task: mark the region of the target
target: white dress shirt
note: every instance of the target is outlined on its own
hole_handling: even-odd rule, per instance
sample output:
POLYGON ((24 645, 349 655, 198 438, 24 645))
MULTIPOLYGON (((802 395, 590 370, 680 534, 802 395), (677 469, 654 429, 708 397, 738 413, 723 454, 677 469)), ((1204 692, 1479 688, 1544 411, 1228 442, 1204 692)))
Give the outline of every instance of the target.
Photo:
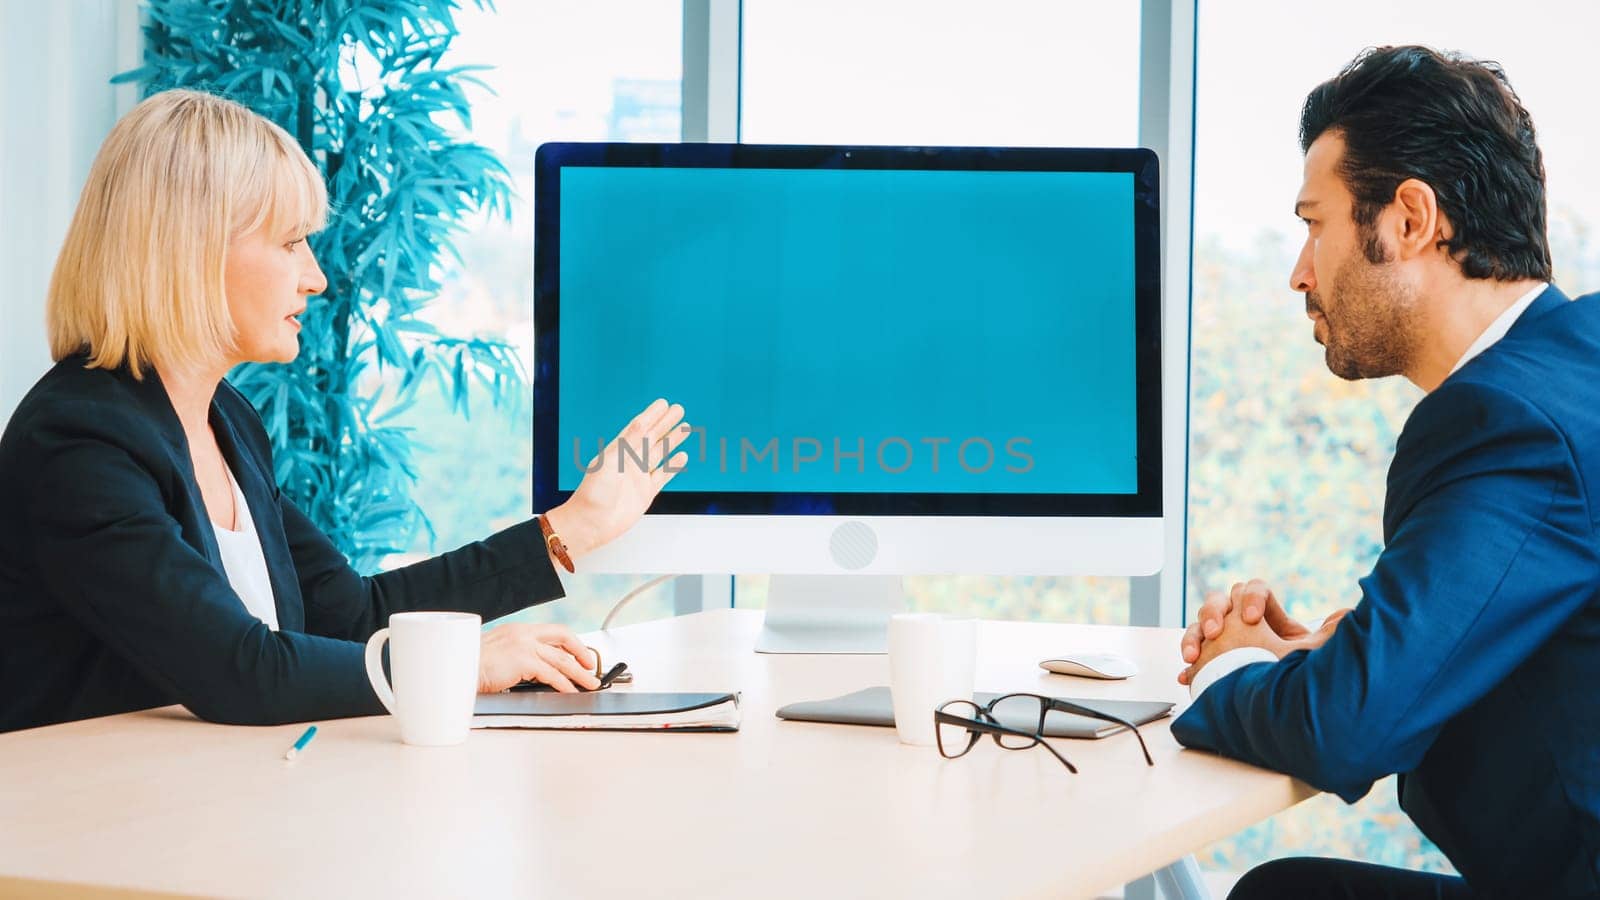
MULTIPOLYGON (((1190 685, 1191 698, 1197 698, 1207 688, 1235 670, 1251 664, 1276 662, 1277 658, 1272 652, 1258 647, 1241 647, 1220 654, 1196 673, 1190 685)), ((1539 295, 1548 287, 1548 283, 1539 283, 1508 307, 1482 332, 1457 361, 1449 374, 1452 375, 1467 363, 1503 338, 1514 324, 1539 295)))
POLYGON ((261 543, 245 498, 230 468, 228 475, 236 510, 236 531, 213 524, 228 581, 248 611, 274 631, 280 630, 274 596, 261 543))

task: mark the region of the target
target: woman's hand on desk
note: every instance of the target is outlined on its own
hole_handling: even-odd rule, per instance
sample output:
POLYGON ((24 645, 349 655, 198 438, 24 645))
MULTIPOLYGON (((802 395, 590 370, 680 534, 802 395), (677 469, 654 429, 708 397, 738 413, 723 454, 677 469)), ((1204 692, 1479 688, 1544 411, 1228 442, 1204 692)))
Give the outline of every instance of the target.
POLYGON ((552 529, 560 536, 573 560, 619 537, 637 522, 663 487, 688 463, 687 453, 675 452, 691 432, 682 407, 659 399, 638 415, 599 455, 588 462, 585 477, 568 500, 547 513, 552 529))
POLYGON ((478 693, 493 693, 505 690, 525 679, 548 684, 562 692, 576 692, 579 686, 589 691, 598 688, 599 682, 594 673, 596 660, 593 652, 566 626, 551 624, 508 623, 495 628, 482 636, 479 669, 478 693))

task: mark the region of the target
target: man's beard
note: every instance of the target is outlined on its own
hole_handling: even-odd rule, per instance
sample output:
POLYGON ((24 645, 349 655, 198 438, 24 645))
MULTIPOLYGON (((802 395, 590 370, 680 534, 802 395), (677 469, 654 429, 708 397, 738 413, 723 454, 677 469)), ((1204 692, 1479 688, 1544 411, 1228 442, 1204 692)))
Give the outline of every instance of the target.
POLYGON ((1411 366, 1416 346, 1416 297, 1412 287, 1395 278, 1389 264, 1371 264, 1357 252, 1337 274, 1329 294, 1337 303, 1332 312, 1322 304, 1323 295, 1313 292, 1306 294, 1307 310, 1321 312, 1324 319, 1326 364, 1332 373, 1347 380, 1378 378, 1404 373, 1411 366))

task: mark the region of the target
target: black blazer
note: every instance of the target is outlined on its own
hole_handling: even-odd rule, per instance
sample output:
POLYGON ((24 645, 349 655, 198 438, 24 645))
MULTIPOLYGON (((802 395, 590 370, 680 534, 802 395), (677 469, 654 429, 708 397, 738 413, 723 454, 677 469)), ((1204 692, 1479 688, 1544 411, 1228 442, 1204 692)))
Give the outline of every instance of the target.
POLYGON ((184 432, 157 375, 149 372, 141 382, 123 370, 86 369, 81 355, 58 362, 23 399, 0 438, 0 732, 181 702, 206 720, 234 724, 269 724, 383 713, 365 673, 364 642, 396 612, 421 608, 477 612, 487 620, 563 594, 535 522, 525 522, 442 556, 368 578, 358 575, 325 536, 275 485, 270 444, 257 413, 234 387, 222 382, 211 403, 210 422, 255 520, 271 580, 281 630, 273 631, 247 611, 228 581, 194 474, 184 432))

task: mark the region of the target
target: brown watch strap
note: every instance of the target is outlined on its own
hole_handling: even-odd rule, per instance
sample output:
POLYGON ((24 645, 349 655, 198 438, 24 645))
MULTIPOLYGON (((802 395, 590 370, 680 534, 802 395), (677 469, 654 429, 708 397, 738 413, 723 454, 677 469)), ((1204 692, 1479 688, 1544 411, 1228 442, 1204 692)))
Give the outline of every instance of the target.
POLYGON ((561 538, 554 530, 546 514, 538 515, 537 521, 549 552, 554 556, 569 573, 575 573, 575 568, 568 550, 561 538))

